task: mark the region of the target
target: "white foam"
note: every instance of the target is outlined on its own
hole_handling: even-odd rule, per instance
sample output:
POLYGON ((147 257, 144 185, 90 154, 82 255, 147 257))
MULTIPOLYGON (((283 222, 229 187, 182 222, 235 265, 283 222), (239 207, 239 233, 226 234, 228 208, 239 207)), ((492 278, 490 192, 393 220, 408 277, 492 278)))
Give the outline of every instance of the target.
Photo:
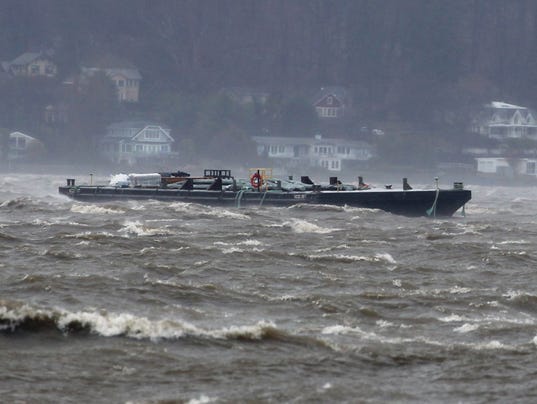
POLYGON ((336 335, 353 333, 364 334, 364 332, 358 327, 352 327, 340 325, 336 325, 332 326, 329 326, 322 329, 321 333, 323 334, 336 335))
POLYGON ((188 401, 187 400, 187 404, 205 404, 214 402, 218 401, 218 398, 214 397, 210 397, 206 395, 202 394, 199 398, 193 398, 188 401))
POLYGON ((251 218, 244 214, 220 208, 213 208, 206 206, 199 205, 191 203, 176 202, 170 204, 169 207, 177 212, 182 213, 211 216, 221 218, 227 218, 243 220, 250 220, 251 218))
POLYGON ((460 333, 468 333, 476 330, 480 327, 479 326, 478 324, 472 324, 466 323, 462 325, 462 326, 454 328, 453 331, 460 333))
POLYGON ((152 228, 145 225, 138 221, 128 221, 124 223, 124 227, 118 231, 121 233, 124 233, 128 235, 144 236, 167 235, 172 234, 172 232, 165 228, 152 228))
POLYGON ((304 233, 325 234, 340 230, 338 229, 334 229, 322 227, 304 220, 300 219, 293 219, 288 222, 284 222, 284 225, 290 227, 294 232, 299 233, 304 233))
POLYGON ((386 328, 394 326, 394 324, 388 321, 384 320, 378 320, 377 322, 376 320, 376 325, 381 328, 386 328))
POLYGON ((374 256, 379 260, 385 261, 391 264, 395 264, 397 263, 395 259, 388 253, 378 253, 374 256))
POLYGON ((125 210, 108 208, 89 204, 90 205, 83 205, 75 204, 71 207, 70 211, 74 213, 89 214, 124 214, 125 210))
POLYGON ((465 287, 460 287, 456 285, 456 286, 453 287, 448 291, 452 294, 466 294, 471 292, 472 290, 472 289, 465 287))

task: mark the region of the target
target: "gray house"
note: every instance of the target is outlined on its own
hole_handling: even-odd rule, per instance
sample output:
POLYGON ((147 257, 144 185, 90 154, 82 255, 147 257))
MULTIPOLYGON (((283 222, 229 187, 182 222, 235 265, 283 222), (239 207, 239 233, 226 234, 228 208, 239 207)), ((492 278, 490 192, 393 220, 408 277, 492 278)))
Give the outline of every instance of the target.
POLYGON ((178 153, 172 151, 172 145, 175 141, 170 134, 170 128, 161 124, 144 121, 125 121, 112 124, 107 128, 107 132, 101 141, 100 145, 100 149, 103 155, 111 162, 121 164, 126 164, 132 166, 138 164, 152 162, 171 162, 178 157, 178 153))

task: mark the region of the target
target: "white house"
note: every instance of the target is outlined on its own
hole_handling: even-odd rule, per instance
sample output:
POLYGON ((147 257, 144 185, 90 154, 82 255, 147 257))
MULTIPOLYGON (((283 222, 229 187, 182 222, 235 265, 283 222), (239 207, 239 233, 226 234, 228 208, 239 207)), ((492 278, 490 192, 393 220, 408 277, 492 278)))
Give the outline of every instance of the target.
MULTIPOLYGON (((7 146, 7 156, 8 160, 18 160, 28 158, 34 158, 44 153, 45 147, 41 141, 33 137, 18 131, 13 131, 7 135, 8 137, 7 142, 5 142, 5 146, 7 146)), ((0 149, 3 148, 2 142, 0 142, 0 149)))
POLYGON ((107 128, 107 132, 100 144, 100 149, 103 154, 109 161, 120 164, 136 165, 142 162, 153 161, 153 162, 177 159, 178 153, 172 151, 172 145, 175 141, 170 134, 170 128, 160 124, 143 121, 125 121, 112 124, 107 128))
POLYGON ((537 158, 516 158, 494 157, 483 157, 479 158, 476 158, 477 164, 477 172, 487 174, 498 174, 504 176, 522 175, 537 176, 537 158))
POLYGON ((372 146, 367 143, 359 141, 353 141, 342 139, 329 139, 318 135, 312 138, 300 137, 282 137, 256 136, 252 138, 257 144, 257 149, 258 155, 267 157, 279 162, 279 164, 289 167, 309 166, 310 167, 321 167, 331 171, 341 171, 346 163, 350 163, 365 162, 372 158, 374 154, 372 146))
POLYGON ((501 140, 512 138, 528 138, 537 140, 537 122, 535 113, 527 107, 519 106, 497 101, 495 101, 484 106, 483 110, 472 120, 471 131, 488 137, 501 140))

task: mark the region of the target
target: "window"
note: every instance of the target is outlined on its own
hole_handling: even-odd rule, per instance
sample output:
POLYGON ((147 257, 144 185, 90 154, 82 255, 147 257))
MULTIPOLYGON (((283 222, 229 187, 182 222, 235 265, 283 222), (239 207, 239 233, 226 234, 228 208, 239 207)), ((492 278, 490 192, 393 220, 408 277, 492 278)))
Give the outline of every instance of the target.
POLYGON ((160 133, 159 129, 153 128, 148 128, 147 130, 146 128, 144 135, 145 139, 159 139, 160 135, 160 133))
POLYGON ((333 97, 331 96, 330 95, 327 99, 327 103, 328 105, 332 105, 333 103, 333 97))
POLYGON ((161 145, 160 149, 162 153, 163 152, 169 152, 170 150, 169 145, 161 145))
POLYGON ((281 145, 278 147, 278 152, 283 154, 285 150, 285 146, 281 145))
POLYGON ((529 174, 535 174, 536 172, 536 163, 534 162, 527 162, 526 165, 526 173, 529 174))
POLYGON ((38 74, 40 69, 39 70, 39 65, 35 65, 35 64, 30 66, 30 70, 32 74, 38 74))
POLYGON ((124 87, 125 83, 124 80, 117 80, 117 86, 120 87, 124 87))

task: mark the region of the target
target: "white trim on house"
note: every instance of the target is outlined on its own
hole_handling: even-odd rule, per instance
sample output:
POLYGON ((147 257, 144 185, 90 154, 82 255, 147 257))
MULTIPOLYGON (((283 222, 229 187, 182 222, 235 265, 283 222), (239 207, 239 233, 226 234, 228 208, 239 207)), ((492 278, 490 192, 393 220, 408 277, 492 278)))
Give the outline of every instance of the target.
POLYGON ((532 112, 529 108, 505 103, 503 102, 494 101, 486 105, 481 114, 475 118, 472 127, 472 131, 485 135, 490 138, 502 140, 510 138, 528 138, 537 140, 537 123, 532 112))
POLYGON ((107 159, 115 163, 126 164, 132 166, 143 160, 145 161, 150 160, 157 161, 163 159, 177 158, 178 153, 174 152, 172 146, 175 140, 170 134, 170 128, 157 124, 139 121, 128 121, 110 125, 107 129, 107 133, 101 141, 100 150, 107 159))
POLYGON ((35 150, 33 154, 40 149, 44 151, 44 146, 41 141, 33 137, 23 133, 19 131, 14 131, 8 134, 9 137, 7 145, 8 149, 7 157, 9 160, 13 160, 27 157, 29 155, 29 151, 32 149, 35 150))
POLYGON ((492 174, 504 176, 520 175, 537 176, 537 158, 517 158, 495 157, 482 157, 476 158, 477 166, 477 173, 492 174))
POLYGON ((330 171, 342 171, 345 162, 365 162, 372 158, 374 154, 372 146, 365 142, 351 141, 343 139, 325 139, 318 135, 314 137, 282 137, 254 136, 253 139, 257 144, 257 149, 258 155, 263 156, 279 161, 279 164, 286 164, 292 166, 302 166, 319 167, 324 168, 330 171))

